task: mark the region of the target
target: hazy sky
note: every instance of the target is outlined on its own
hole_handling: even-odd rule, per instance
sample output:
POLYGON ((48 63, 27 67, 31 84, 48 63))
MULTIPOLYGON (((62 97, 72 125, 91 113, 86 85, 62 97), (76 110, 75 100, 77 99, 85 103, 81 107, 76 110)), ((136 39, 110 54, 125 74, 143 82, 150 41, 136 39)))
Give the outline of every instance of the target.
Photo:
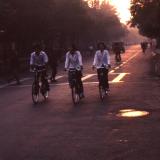
POLYGON ((107 0, 113 5, 114 5, 117 10, 117 11, 122 23, 126 23, 129 19, 130 20, 131 15, 129 10, 130 6, 131 0, 107 0))

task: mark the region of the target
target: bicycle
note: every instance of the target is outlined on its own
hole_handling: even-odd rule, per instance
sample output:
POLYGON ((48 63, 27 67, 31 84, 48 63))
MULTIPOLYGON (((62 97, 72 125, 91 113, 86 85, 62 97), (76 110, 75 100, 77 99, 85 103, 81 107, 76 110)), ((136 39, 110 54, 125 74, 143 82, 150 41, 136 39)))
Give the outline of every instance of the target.
POLYGON ((101 100, 103 101, 106 95, 108 95, 107 88, 106 87, 106 83, 105 70, 108 69, 108 66, 105 66, 99 69, 99 95, 101 100))
POLYGON ((32 99, 34 104, 37 104, 39 100, 39 93, 41 93, 44 98, 44 100, 47 100, 49 93, 48 89, 46 85, 43 81, 43 79, 41 83, 39 80, 39 78, 42 78, 42 73, 43 75, 46 70, 44 67, 45 66, 37 66, 32 70, 30 71, 34 73, 35 73, 34 78, 34 80, 32 86, 32 99))
POLYGON ((122 63, 121 54, 122 53, 116 53, 115 59, 116 61, 117 66, 118 65, 122 63))
POLYGON ((69 69, 68 73, 69 75, 69 83, 71 90, 73 104, 75 104, 79 103, 80 99, 81 99, 80 94, 81 94, 80 90, 80 86, 77 79, 77 70, 75 69, 69 69))

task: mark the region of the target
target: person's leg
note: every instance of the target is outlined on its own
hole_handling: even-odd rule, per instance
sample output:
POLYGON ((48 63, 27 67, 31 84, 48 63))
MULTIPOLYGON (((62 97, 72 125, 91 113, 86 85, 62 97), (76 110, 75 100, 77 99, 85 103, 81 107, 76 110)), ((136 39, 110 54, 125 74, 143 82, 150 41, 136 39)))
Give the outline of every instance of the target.
POLYGON ((50 90, 49 83, 48 84, 48 79, 46 77, 47 74, 45 70, 42 74, 41 79, 42 83, 45 84, 46 87, 48 91, 50 90))
POLYGON ((97 69, 97 74, 99 83, 99 87, 101 84, 101 79, 100 72, 101 74, 101 69, 97 69))
POLYGON ((6 74, 6 79, 9 84, 11 82, 13 73, 12 74, 13 70, 12 72, 11 68, 8 68, 6 74))
POLYGON ((18 72, 18 69, 14 69, 13 74, 13 75, 17 82, 17 85, 20 85, 20 83, 21 85, 20 80, 18 72))
POLYGON ((106 83, 107 81, 106 86, 107 90, 109 90, 109 81, 108 74, 109 72, 107 68, 107 70, 106 73, 107 71, 106 78, 106 83))
POLYGON ((76 73, 79 86, 80 93, 84 94, 84 92, 83 83, 81 79, 82 77, 82 72, 81 71, 77 71, 77 73, 76 73))
POLYGON ((57 72, 57 67, 56 66, 52 66, 52 70, 51 79, 52 82, 56 82, 56 79, 55 79, 57 72))
POLYGON ((119 58, 118 57, 119 61, 120 63, 121 61, 121 53, 118 54, 119 58))
POLYGON ((119 53, 116 53, 115 59, 117 63, 118 61, 119 63, 119 53))
POLYGON ((104 74, 104 86, 106 90, 109 90, 109 86, 108 73, 108 69, 105 69, 103 70, 104 74))
POLYGON ((68 73, 68 79, 69 85, 72 89, 72 79, 70 71, 68 73))

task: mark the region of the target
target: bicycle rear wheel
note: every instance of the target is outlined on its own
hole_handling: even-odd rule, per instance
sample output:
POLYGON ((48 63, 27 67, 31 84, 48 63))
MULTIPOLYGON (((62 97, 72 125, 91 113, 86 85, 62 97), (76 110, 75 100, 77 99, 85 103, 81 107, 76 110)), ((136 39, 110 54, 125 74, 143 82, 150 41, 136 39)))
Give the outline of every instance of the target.
POLYGON ((101 100, 103 101, 105 96, 105 91, 102 86, 99 86, 99 95, 101 100))
POLYGON ((34 83, 33 82, 32 89, 32 100, 34 104, 37 104, 39 99, 39 89, 38 85, 37 85, 34 83))
POLYGON ((79 93, 78 95, 74 86, 71 90, 72 94, 72 100, 74 104, 77 104, 80 100, 79 93))

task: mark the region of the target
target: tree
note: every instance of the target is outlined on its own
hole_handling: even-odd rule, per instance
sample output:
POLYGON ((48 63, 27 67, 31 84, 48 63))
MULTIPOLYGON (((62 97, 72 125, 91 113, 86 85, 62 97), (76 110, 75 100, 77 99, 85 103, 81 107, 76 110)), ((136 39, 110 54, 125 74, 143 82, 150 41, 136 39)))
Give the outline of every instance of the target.
POLYGON ((136 27, 139 29, 141 34, 145 36, 147 36, 151 38, 156 38, 160 37, 160 23, 159 19, 160 15, 160 1, 158 0, 132 0, 131 11, 132 17, 131 22, 131 26, 136 27))
POLYGON ((35 41, 43 41, 47 44, 58 43, 60 47, 65 47, 66 43, 73 42, 87 44, 88 41, 100 40, 107 41, 117 39, 122 36, 124 36, 124 28, 120 22, 113 7, 108 4, 104 2, 100 4, 98 0, 92 0, 92 7, 89 7, 87 2, 83 0, 21 0, 0 0, 0 20, 2 25, 6 32, 6 36, 8 40, 11 40, 21 44, 31 44, 35 41))

